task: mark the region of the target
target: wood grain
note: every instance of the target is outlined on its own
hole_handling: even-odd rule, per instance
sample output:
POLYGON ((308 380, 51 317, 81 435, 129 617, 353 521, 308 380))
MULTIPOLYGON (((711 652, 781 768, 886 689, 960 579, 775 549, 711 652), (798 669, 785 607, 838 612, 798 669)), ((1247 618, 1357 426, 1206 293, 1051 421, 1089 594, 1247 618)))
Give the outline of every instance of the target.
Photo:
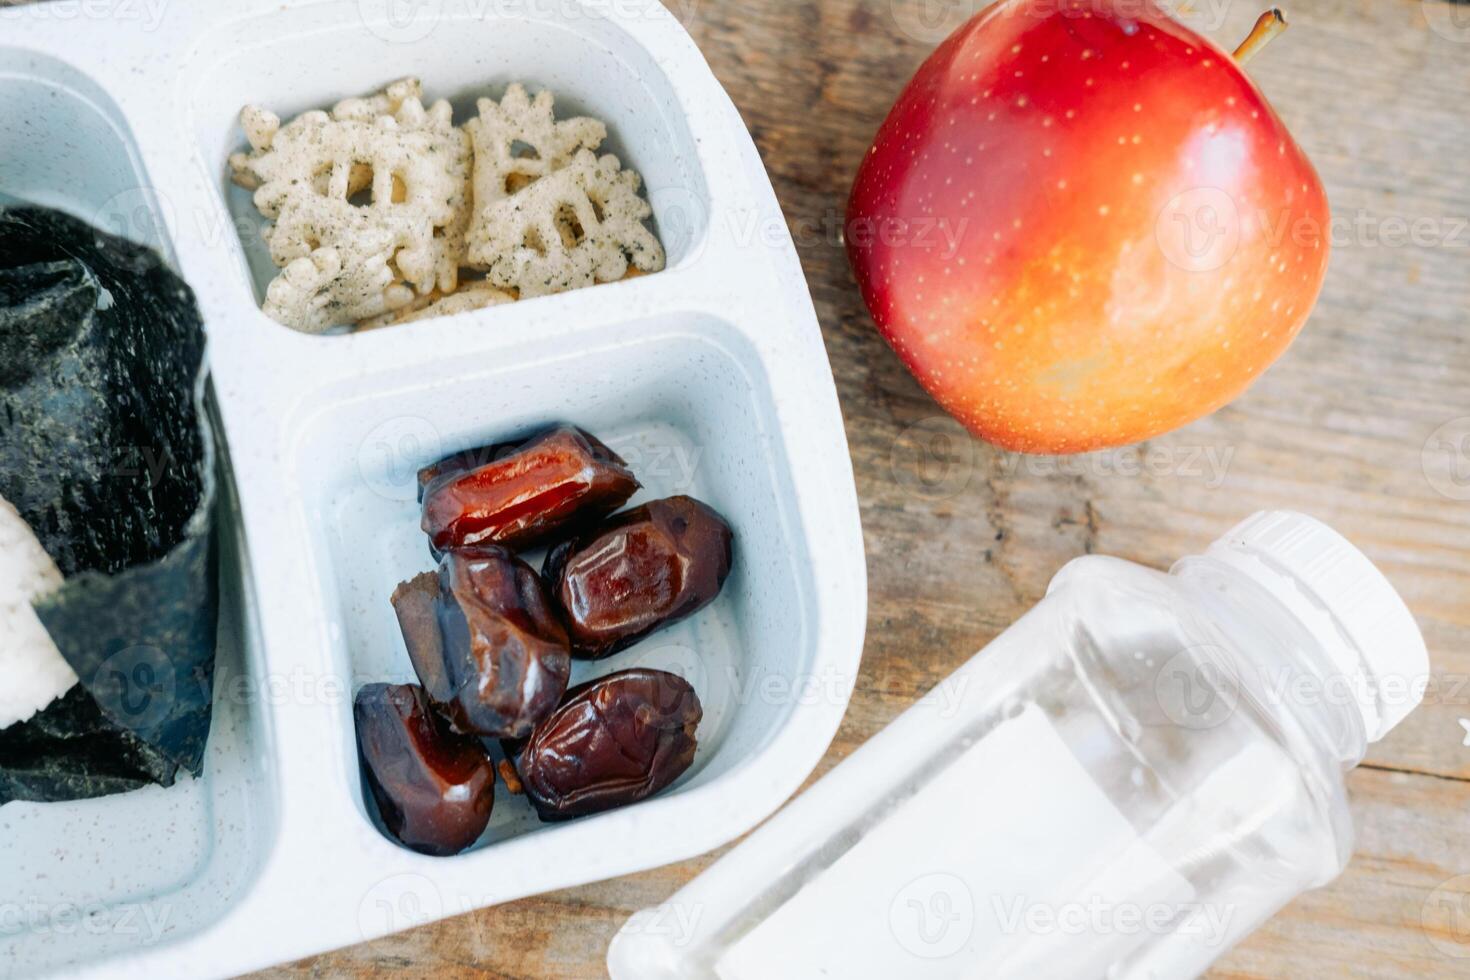
MULTIPOLYGON (((1291 0, 1292 30, 1252 63, 1251 70, 1322 171, 1340 225, 1326 295, 1298 344, 1248 395, 1215 416, 1134 451, 1062 462, 1011 457, 972 441, 938 411, 877 337, 857 295, 834 232, 856 164, 901 86, 933 45, 901 30, 924 0, 672 0, 754 133, 800 247, 836 376, 860 494, 871 585, 868 639, 860 682, 845 722, 819 772, 829 769, 1039 599, 1052 572, 1072 557, 1095 550, 1161 566, 1202 547, 1242 515, 1265 506, 1304 508, 1349 533, 1395 580, 1424 628, 1437 674, 1429 703, 1382 744, 1350 781, 1360 839, 1356 859, 1341 880, 1296 902, 1220 963, 1212 977, 1470 975, 1470 959, 1455 959, 1433 945, 1423 915, 1436 887, 1470 869, 1470 757, 1458 719, 1470 713, 1470 502, 1445 494, 1456 462, 1429 439, 1444 424, 1470 415, 1470 125, 1464 113, 1470 84, 1470 9, 1401 0, 1291 0), (1429 228, 1416 244, 1397 228, 1429 228)), ((628 914, 661 901, 710 863, 707 858, 487 910, 273 971, 273 977, 415 975, 539 978, 603 977, 606 944, 628 914)), ((1243 37, 1260 8, 1254 3, 1195 0, 1222 44, 1243 37)))

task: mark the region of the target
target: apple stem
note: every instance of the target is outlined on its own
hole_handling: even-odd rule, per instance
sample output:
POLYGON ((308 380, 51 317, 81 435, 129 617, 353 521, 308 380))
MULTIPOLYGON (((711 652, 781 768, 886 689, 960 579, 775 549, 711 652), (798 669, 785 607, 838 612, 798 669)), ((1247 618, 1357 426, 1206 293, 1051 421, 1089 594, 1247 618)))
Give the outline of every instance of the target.
POLYGON ((1250 33, 1232 54, 1238 63, 1245 64, 1255 56, 1269 43, 1286 29, 1288 25, 1283 12, 1278 8, 1273 8, 1261 14, 1250 33))

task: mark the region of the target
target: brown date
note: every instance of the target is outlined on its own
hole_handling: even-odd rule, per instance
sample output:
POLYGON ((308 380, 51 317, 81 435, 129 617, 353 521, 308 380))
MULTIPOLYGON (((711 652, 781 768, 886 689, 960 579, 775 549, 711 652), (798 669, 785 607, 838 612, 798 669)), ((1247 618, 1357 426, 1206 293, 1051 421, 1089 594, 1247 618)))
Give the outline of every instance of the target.
POLYGON ((730 527, 715 511, 690 497, 676 496, 637 507, 582 535, 555 547, 547 556, 542 571, 554 598, 561 604, 574 657, 598 660, 622 650, 655 631, 698 611, 716 598, 731 570, 733 537, 730 527))
POLYGON ((480 740, 452 732, 433 711, 424 690, 417 685, 372 684, 357 693, 354 710, 361 762, 371 791, 389 833, 408 848, 434 856, 456 855, 474 843, 487 827, 494 801, 495 769, 480 740))
POLYGON ((457 732, 488 737, 523 738, 560 703, 571 675, 567 635, 534 569, 499 546, 477 546, 447 553, 436 572, 425 573, 399 586, 391 598, 413 666, 431 701, 457 732))
POLYGON ((567 530, 600 519, 624 504, 641 487, 623 460, 596 438, 577 428, 562 425, 520 444, 493 446, 459 453, 419 472, 423 527, 437 553, 474 544, 498 544, 514 549, 529 547, 567 530))
POLYGON ((528 741, 505 746, 528 796, 543 821, 557 821, 596 813, 638 802, 666 788, 689 768, 697 748, 696 732, 703 712, 695 690, 683 678, 659 670, 637 669, 613 674, 572 690, 564 704, 538 726, 528 741))

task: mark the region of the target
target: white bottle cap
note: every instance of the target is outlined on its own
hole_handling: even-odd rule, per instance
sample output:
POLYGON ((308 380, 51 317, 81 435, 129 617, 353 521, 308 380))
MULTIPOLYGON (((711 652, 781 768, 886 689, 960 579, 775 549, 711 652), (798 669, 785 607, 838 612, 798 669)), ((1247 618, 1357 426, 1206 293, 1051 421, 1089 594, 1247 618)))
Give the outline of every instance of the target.
POLYGON ((1261 512, 1245 520, 1208 548, 1208 556, 1243 571, 1262 584, 1312 630, 1341 671, 1362 714, 1368 742, 1379 741, 1420 703, 1429 677, 1429 660, 1424 640, 1410 611, 1389 581, 1367 557, 1340 534, 1319 521, 1296 512, 1261 512))

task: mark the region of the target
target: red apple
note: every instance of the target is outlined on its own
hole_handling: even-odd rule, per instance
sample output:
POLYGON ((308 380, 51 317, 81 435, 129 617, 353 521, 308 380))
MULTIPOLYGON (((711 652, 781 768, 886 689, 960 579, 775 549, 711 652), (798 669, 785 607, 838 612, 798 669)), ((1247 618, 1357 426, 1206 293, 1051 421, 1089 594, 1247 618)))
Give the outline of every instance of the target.
POLYGON ((1313 166, 1235 59, 1146 0, 1005 0, 978 15, 941 45, 903 91, 858 172, 848 211, 847 250, 865 301, 884 336, 931 395, 978 436, 1008 449, 1045 453, 1077 452, 1132 443, 1175 429, 1229 403, 1282 354, 1310 315, 1328 265, 1328 203, 1313 166))

